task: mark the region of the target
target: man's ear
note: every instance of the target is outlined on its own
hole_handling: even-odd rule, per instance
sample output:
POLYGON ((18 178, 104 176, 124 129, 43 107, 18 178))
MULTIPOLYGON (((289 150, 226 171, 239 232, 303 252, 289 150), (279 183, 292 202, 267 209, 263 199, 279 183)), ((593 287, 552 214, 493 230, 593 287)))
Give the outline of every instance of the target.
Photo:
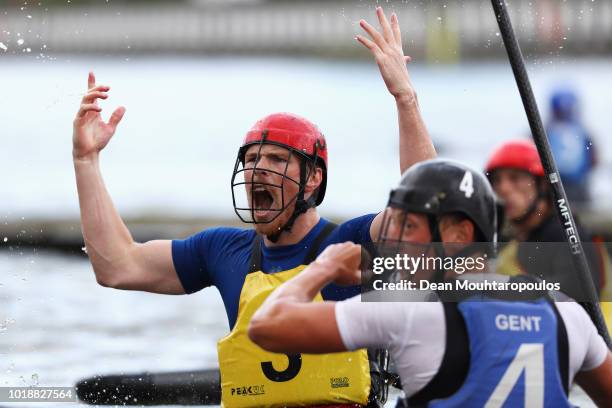
POLYGON ((306 194, 314 191, 321 185, 323 177, 323 171, 321 167, 315 166, 312 171, 311 171, 304 190, 306 194))

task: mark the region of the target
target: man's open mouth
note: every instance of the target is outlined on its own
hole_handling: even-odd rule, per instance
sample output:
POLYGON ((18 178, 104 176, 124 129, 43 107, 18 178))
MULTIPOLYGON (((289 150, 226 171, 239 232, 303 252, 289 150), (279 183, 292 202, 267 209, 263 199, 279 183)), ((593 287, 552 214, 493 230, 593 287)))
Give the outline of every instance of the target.
POLYGON ((265 186, 259 185, 255 185, 252 189, 252 206, 255 217, 260 220, 268 218, 275 215, 272 207, 274 203, 274 198, 270 191, 265 186))

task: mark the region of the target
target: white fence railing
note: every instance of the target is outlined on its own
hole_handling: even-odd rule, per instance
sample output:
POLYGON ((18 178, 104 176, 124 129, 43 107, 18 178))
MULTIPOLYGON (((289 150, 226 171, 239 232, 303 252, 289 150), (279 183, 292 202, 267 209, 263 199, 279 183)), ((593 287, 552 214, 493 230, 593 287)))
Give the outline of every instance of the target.
MULTIPOLYGON (((376 2, 346 1, 302 1, 229 6, 159 5, 130 6, 109 4, 95 7, 63 6, 44 10, 40 7, 0 9, 0 53, 52 53, 56 52, 121 53, 302 53, 332 56, 365 55, 352 38, 360 31, 357 23, 360 18, 374 19, 373 8, 376 2)), ((489 1, 409 1, 382 3, 398 13, 407 50, 412 54, 436 60, 453 60, 465 56, 481 56, 500 55, 503 49, 489 1)), ((525 53, 612 53, 612 1, 573 0, 518 0, 510 2, 511 13, 525 53)))

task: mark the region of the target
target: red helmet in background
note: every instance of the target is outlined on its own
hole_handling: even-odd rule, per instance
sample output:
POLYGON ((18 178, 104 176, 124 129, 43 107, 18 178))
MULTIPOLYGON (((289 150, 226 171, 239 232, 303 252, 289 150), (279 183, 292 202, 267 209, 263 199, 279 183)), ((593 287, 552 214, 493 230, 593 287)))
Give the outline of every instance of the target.
POLYGON ((290 113, 283 112, 271 114, 257 121, 247 133, 240 149, 240 160, 244 163, 244 156, 249 146, 257 144, 275 144, 286 148, 297 154, 307 161, 311 161, 315 165, 321 167, 323 171, 322 181, 318 189, 316 205, 320 205, 323 200, 326 190, 328 157, 326 140, 316 125, 303 117, 290 113))
POLYGON ((525 140, 515 140, 506 142, 496 148, 487 162, 485 170, 488 175, 495 170, 503 168, 512 168, 526 171, 536 177, 544 177, 544 170, 536 147, 533 142, 525 140))

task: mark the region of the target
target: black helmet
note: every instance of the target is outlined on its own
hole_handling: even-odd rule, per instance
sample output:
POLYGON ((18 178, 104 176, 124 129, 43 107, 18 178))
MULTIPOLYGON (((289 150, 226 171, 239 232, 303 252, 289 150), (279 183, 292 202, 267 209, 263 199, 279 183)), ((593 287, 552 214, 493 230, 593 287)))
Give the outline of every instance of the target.
POLYGON ((445 159, 434 159, 415 164, 404 173, 398 186, 390 192, 388 207, 401 209, 407 212, 429 214, 431 219, 436 219, 435 226, 436 231, 431 231, 435 239, 439 240, 439 233, 437 229, 437 217, 445 214, 460 213, 469 218, 474 224, 485 242, 497 242, 497 222, 496 199, 493 191, 487 179, 482 173, 456 161, 445 159))

